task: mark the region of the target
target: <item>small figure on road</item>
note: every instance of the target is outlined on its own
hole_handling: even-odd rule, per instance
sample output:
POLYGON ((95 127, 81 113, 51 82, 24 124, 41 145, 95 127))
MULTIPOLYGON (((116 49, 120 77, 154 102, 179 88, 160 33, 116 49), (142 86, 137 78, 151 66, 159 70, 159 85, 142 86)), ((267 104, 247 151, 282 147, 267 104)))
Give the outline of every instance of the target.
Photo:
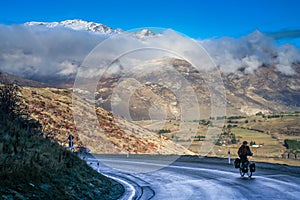
POLYGON ((247 141, 243 141, 243 143, 239 149, 238 152, 238 154, 241 160, 241 163, 244 163, 248 161, 248 160, 247 156, 251 156, 253 155, 251 151, 249 146, 247 145, 248 143, 247 141))

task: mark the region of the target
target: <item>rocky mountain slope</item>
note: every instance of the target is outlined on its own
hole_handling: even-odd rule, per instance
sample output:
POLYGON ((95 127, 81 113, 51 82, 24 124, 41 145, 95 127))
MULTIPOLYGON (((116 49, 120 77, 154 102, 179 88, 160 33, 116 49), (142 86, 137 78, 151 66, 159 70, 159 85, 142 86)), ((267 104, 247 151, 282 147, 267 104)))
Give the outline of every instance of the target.
MULTIPOLYGON (((253 115, 261 111, 267 113, 299 110, 300 92, 299 84, 300 68, 299 63, 292 66, 296 73, 292 75, 286 75, 276 70, 274 66, 269 65, 260 67, 253 73, 245 73, 242 68, 236 73, 221 74, 226 92, 227 116, 240 115, 253 115)), ((142 86, 134 92, 130 98, 129 105, 130 116, 132 120, 153 119, 161 119, 164 115, 169 119, 176 119, 180 114, 180 104, 176 96, 172 91, 173 80, 170 77, 174 69, 189 82, 193 90, 197 95, 200 111, 208 116, 210 112, 210 93, 204 79, 205 73, 197 71, 188 63, 182 60, 174 59, 163 59, 157 63, 158 68, 162 63, 166 63, 173 67, 173 70, 157 70, 150 73, 139 73, 137 79, 142 81, 142 86), (162 82, 169 82, 169 84, 161 83, 154 81, 159 77, 165 77, 162 82), (163 108, 163 112, 157 110, 157 108, 163 108)), ((97 92, 95 93, 97 105, 111 112, 112 104, 111 98, 115 89, 120 83, 131 76, 120 73, 112 73, 102 77, 98 84, 97 92)), ((1 79, 9 83, 14 82, 20 85, 39 87, 48 87, 53 85, 29 80, 3 73, 0 73, 1 79)), ((72 87, 72 80, 68 80, 65 84, 63 79, 54 85, 57 87, 72 87)), ((192 105, 189 98, 186 98, 186 103, 192 105)), ((122 86, 125 92, 126 87, 122 86)))
POLYGON ((126 153, 173 154, 193 154, 193 153, 165 138, 161 138, 159 135, 130 122, 120 117, 114 115, 100 107, 96 107, 92 104, 80 98, 75 96, 74 99, 80 106, 76 113, 76 127, 74 122, 72 106, 72 93, 64 89, 46 88, 39 88, 23 87, 21 90, 21 96, 23 100, 24 110, 28 111, 29 115, 40 122, 43 130, 48 133, 46 137, 52 138, 58 141, 62 146, 68 146, 68 137, 71 133, 74 137, 74 144, 79 146, 83 145, 91 149, 93 153, 126 153), (93 120, 93 112, 96 111, 97 120, 93 120))
MULTIPOLYGON (((299 110, 300 90, 300 81, 299 63, 292 66, 296 73, 292 75, 286 75, 278 71, 271 65, 259 67, 254 73, 245 73, 242 68, 236 73, 221 74, 226 93, 227 115, 253 115, 261 111, 266 113, 271 112, 278 112, 292 110, 299 110)), ((149 73, 139 73, 135 78, 141 81, 142 86, 133 92, 129 102, 129 109, 133 120, 150 119, 149 109, 155 105, 164 108, 167 118, 174 119, 179 115, 180 109, 180 105, 176 96, 172 91, 172 87, 174 87, 174 78, 172 78, 173 70, 164 68, 161 62, 157 62, 157 66, 162 65, 160 69, 149 73), (158 82, 151 82, 151 80, 157 80, 157 77, 161 77, 161 84, 158 82)), ((176 59, 165 59, 163 62, 173 67, 183 78, 189 82, 192 89, 196 94, 201 112, 210 113, 210 92, 204 78, 207 74, 195 70, 190 64, 185 61, 176 59)), ((102 77, 98 85, 98 91, 96 95, 97 104, 106 109, 111 110, 111 105, 114 100, 111 100, 112 95, 120 83, 127 79, 131 75, 127 74, 115 73, 102 77)), ((186 98, 185 103, 192 105, 192 99, 186 98)), ((126 86, 122 88, 126 91, 126 86)), ((176 84, 180 84, 178 81, 176 84)))
POLYGON ((252 74, 243 74, 242 72, 238 74, 230 74, 224 77, 224 81, 225 87, 228 92, 228 97, 231 106, 235 106, 238 104, 241 112, 250 115, 256 114, 258 110, 262 111, 271 112, 278 112, 290 110, 299 110, 300 104, 299 105, 300 95, 300 80, 299 82, 300 74, 300 64, 296 64, 292 66, 296 73, 292 75, 286 75, 279 72, 272 66, 262 66, 256 71, 252 74))

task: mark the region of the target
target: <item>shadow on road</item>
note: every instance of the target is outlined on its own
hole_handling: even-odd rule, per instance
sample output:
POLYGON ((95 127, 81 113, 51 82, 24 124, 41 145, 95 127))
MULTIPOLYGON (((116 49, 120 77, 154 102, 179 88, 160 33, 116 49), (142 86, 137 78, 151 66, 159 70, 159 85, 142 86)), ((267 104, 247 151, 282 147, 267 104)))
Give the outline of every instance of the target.
POLYGON ((243 181, 254 181, 257 179, 254 177, 250 177, 252 178, 248 177, 238 177, 235 179, 243 181))

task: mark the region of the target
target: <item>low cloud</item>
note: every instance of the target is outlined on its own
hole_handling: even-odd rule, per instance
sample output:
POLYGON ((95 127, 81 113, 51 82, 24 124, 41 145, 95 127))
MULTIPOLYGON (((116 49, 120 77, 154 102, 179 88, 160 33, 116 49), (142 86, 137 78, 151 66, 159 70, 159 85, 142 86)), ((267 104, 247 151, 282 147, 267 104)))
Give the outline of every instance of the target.
POLYGON ((102 35, 98 35, 82 31, 76 31, 65 28, 32 27, 21 25, 16 25, 8 26, 0 25, 0 71, 2 71, 23 77, 39 79, 45 77, 50 77, 72 75, 74 76, 78 68, 85 57, 97 44, 106 38, 102 35))
MULTIPOLYGON (((34 26, 16 25, 8 26, 0 25, 0 71, 38 80, 48 79, 60 77, 75 77, 78 68, 89 53, 101 42, 108 37, 105 35, 91 33, 84 31, 77 31, 62 27, 50 28, 42 26, 34 26)), ((243 68, 246 73, 251 73, 261 66, 270 64, 275 65, 280 72, 289 75, 295 73, 291 65, 300 61, 300 50, 289 44, 278 46, 273 38, 258 31, 254 31, 253 33, 239 38, 224 37, 216 39, 208 39, 199 41, 208 52, 221 70, 226 73, 236 72, 239 69, 243 68)), ((131 40, 127 40, 124 36, 124 40, 120 46, 115 48, 122 48, 126 45, 131 45, 131 40)), ((178 48, 183 44, 179 44, 174 40, 174 45, 178 48)), ((165 41, 157 39, 157 42, 161 43, 165 41)), ((163 52, 158 52, 159 56, 163 52)), ((154 36, 151 40, 155 40, 154 36)))
POLYGON ((251 73, 259 67, 263 65, 272 65, 276 66, 277 70, 285 74, 290 75, 295 73, 291 66, 295 63, 298 63, 300 60, 300 51, 292 45, 286 44, 279 46, 276 43, 275 39, 262 33, 258 31, 254 31, 254 32, 248 35, 238 38, 234 38, 224 37, 217 39, 210 39, 199 41, 207 50, 216 63, 223 72, 228 73, 232 73, 242 68, 247 73, 251 73))

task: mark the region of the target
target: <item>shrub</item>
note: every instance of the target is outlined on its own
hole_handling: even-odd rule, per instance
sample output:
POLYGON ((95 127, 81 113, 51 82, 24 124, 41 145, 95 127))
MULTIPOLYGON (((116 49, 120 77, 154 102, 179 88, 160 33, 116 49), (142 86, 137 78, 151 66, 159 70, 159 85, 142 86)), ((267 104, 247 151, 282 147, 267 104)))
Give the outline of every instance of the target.
POLYGON ((20 98, 18 94, 20 91, 18 86, 17 85, 9 84, 7 85, 0 86, 0 113, 2 117, 2 119, 14 119, 22 115, 23 113, 21 112, 20 103, 20 98))
POLYGON ((158 134, 168 133, 172 132, 168 129, 160 129, 158 132, 158 134))

